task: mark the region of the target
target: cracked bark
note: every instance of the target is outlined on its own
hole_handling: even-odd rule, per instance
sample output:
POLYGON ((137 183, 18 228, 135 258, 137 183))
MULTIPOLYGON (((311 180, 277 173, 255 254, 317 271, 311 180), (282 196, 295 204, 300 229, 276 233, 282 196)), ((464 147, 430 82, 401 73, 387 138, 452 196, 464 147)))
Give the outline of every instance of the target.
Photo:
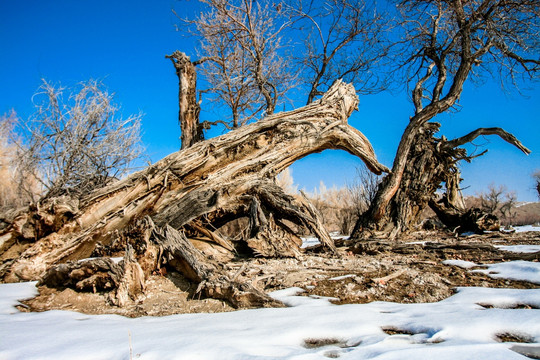
MULTIPOLYGON (((141 219, 150 218, 156 229, 163 231, 196 232, 199 241, 190 241, 209 259, 208 244, 224 253, 231 253, 230 244, 213 235, 213 230, 229 220, 247 216, 252 222, 251 231, 235 244, 241 243, 258 256, 296 256, 300 251, 299 239, 284 222, 289 221, 317 235, 328 251, 336 250, 318 215, 306 199, 297 199, 284 193, 273 181, 276 175, 300 158, 327 149, 342 149, 361 158, 372 172, 380 173, 389 170, 379 163, 368 140, 357 130, 347 124, 347 119, 359 103, 353 86, 337 81, 322 98, 304 107, 288 112, 279 113, 215 138, 200 142, 168 156, 147 168, 111 185, 90 193, 67 211, 66 207, 43 204, 35 209, 28 209, 12 219, 18 218, 1 233, 0 276, 6 281, 38 280, 51 266, 87 258, 98 253, 137 238, 145 239, 142 243, 151 243, 136 254, 137 261, 146 260, 142 270, 146 275, 160 266, 158 252, 163 253, 162 244, 154 238, 148 242, 148 226, 136 226, 141 219), (11 246, 22 240, 26 245, 21 248, 11 246), (48 219, 49 227, 43 226, 44 219, 48 219)), ((205 291, 208 296, 222 296, 215 292, 205 291)), ((195 281, 209 281, 200 275, 195 281)))

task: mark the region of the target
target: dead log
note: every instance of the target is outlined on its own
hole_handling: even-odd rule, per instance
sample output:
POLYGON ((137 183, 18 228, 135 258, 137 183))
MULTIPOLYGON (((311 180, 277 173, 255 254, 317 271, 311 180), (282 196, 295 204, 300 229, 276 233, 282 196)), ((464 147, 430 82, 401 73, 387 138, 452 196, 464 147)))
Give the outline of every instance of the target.
POLYGON ((499 231, 501 225, 499 220, 495 215, 487 213, 479 208, 463 209, 459 209, 444 201, 444 197, 441 201, 436 201, 432 200, 428 203, 431 208, 444 225, 454 232, 460 233, 473 232, 478 234, 482 234, 486 231, 499 231))
MULTIPOLYGON (((377 161, 369 141, 357 130, 347 124, 347 119, 359 103, 353 86, 337 81, 322 98, 300 109, 276 114, 213 139, 200 142, 169 156, 141 171, 81 198, 76 209, 50 227, 41 227, 39 213, 42 209, 27 209, 18 226, 10 225, 0 236, 5 244, 14 243, 26 233, 42 229, 40 235, 15 258, 4 256, 9 250, 1 254, 0 276, 6 281, 34 280, 39 278, 50 266, 86 258, 101 249, 110 248, 133 236, 127 234, 139 220, 149 216, 157 228, 181 229, 186 226, 207 235, 226 221, 243 217, 251 219, 253 225, 243 241, 256 254, 263 256, 293 256, 299 252, 299 239, 286 224, 287 220, 317 235, 330 251, 335 249, 316 212, 312 211, 305 200, 296 200, 273 183, 275 176, 297 160, 310 154, 328 149, 342 149, 360 157, 373 172, 380 173, 388 170, 377 161)), ((228 245, 214 237, 212 245, 227 251, 228 245)), ((155 257, 153 252, 148 259, 148 266, 142 266, 144 273, 149 272, 155 257)), ((138 262, 142 256, 134 245, 138 262)), ((53 207, 52 214, 57 215, 53 207)))
POLYGON ((109 291, 115 289, 119 286, 125 271, 122 266, 114 261, 110 258, 95 258, 93 259, 85 259, 78 261, 72 261, 54 266, 48 269, 46 273, 43 275, 38 284, 40 286, 44 285, 53 288, 71 288, 80 291, 87 291, 98 292, 109 291))
POLYGON ((123 267, 123 275, 116 291, 115 295, 112 299, 115 304, 122 307, 139 298, 143 294, 145 285, 145 275, 140 264, 136 260, 133 248, 128 244, 123 260, 121 264, 123 267))
POLYGON ((198 284, 196 294, 200 294, 204 297, 208 297, 225 300, 231 303, 235 307, 260 307, 269 306, 274 307, 283 305, 270 297, 263 292, 246 283, 240 283, 230 280, 214 261, 205 257, 203 253, 198 251, 182 233, 168 225, 162 230, 156 228, 154 232, 156 240, 163 249, 167 258, 168 264, 198 284))

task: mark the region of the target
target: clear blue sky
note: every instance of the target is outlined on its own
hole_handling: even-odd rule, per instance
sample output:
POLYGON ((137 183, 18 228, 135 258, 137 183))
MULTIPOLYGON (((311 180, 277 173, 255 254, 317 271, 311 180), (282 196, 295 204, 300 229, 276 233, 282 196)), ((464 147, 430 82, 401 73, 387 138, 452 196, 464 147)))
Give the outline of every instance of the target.
MULTIPOLYGON (((41 78, 64 85, 71 85, 90 78, 101 79, 116 96, 116 100, 125 115, 141 112, 145 114, 143 122, 143 140, 153 162, 179 149, 179 129, 177 123, 177 80, 171 62, 163 57, 177 49, 192 54, 193 43, 175 30, 176 18, 170 9, 174 7, 180 14, 184 8, 191 10, 198 5, 195 0, 114 1, 106 0, 2 0, 0 4, 0 41, 2 52, 0 59, 0 115, 14 109, 24 120, 33 112, 31 98, 39 86, 41 78)), ((474 194, 487 188, 489 184, 505 185, 510 190, 515 190, 520 201, 536 201, 531 174, 540 168, 540 85, 532 84, 523 97, 516 93, 504 94, 496 83, 488 83, 481 87, 468 86, 462 96, 460 112, 438 118, 443 124, 442 133, 450 138, 461 136, 479 127, 501 126, 518 137, 533 153, 527 156, 497 138, 478 139, 477 144, 487 144, 488 154, 463 166, 465 194, 474 194)), ((390 167, 402 132, 412 111, 407 93, 364 96, 360 98, 360 110, 351 116, 350 123, 366 134, 373 145, 380 161, 390 167)), ((327 187, 340 186, 353 181, 356 166, 362 165, 359 160, 341 151, 327 151, 301 160, 293 165, 293 176, 299 187, 311 191, 322 179, 327 187)))

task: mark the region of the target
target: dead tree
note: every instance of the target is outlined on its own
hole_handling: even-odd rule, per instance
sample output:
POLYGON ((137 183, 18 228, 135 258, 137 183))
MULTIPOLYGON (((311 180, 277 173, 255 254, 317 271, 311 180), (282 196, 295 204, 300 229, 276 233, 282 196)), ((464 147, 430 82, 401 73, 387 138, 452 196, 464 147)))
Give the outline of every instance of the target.
POLYGON ((433 209, 439 218, 448 228, 462 232, 478 232, 498 229, 499 225, 498 219, 493 215, 479 209, 466 210, 459 186, 461 180, 458 165, 459 161, 470 161, 474 158, 483 155, 487 151, 475 156, 469 156, 461 146, 483 135, 497 135, 523 152, 528 155, 531 151, 523 146, 520 141, 511 134, 500 128, 480 128, 462 137, 452 140, 448 140, 444 137, 435 139, 434 134, 439 130, 440 124, 436 123, 427 123, 419 132, 416 138, 414 147, 410 150, 409 159, 404 170, 400 185, 389 206, 390 211, 383 216, 380 227, 373 227, 372 219, 363 214, 353 231, 352 237, 360 238, 374 235, 396 237, 401 233, 413 230, 418 224, 421 214, 428 206, 433 209), (441 199, 437 196, 436 191, 441 188, 445 183, 445 192, 441 199))
MULTIPOLYGON (((484 0, 477 1, 411 0, 402 0, 397 3, 402 16, 401 30, 404 36, 402 42, 397 42, 395 48, 399 50, 401 61, 397 61, 396 76, 401 76, 411 90, 414 113, 409 119, 401 138, 391 171, 381 184, 375 198, 368 211, 359 219, 355 236, 359 237, 362 229, 397 234, 408 227, 398 221, 394 214, 401 212, 414 212, 414 209, 404 209, 397 197, 404 188, 403 182, 413 173, 412 167, 415 161, 415 149, 424 147, 425 143, 417 138, 426 138, 422 134, 430 131, 430 124, 436 116, 450 110, 458 103, 467 80, 484 72, 491 77, 498 72, 502 81, 515 84, 515 79, 520 76, 532 79, 538 76, 540 69, 537 38, 540 31, 537 20, 540 13, 540 2, 521 0, 511 2, 484 0)), ((429 181, 433 177, 425 174, 420 177, 429 181)), ((421 187, 431 187, 430 183, 420 184, 415 181, 421 187)), ((437 139, 427 139, 428 143, 437 139)))
POLYGON ((219 259, 222 253, 246 252, 261 256, 294 256, 299 254, 300 240, 286 223, 291 222, 313 232, 330 252, 336 250, 316 211, 304 200, 296 200, 272 182, 276 175, 301 157, 328 149, 342 149, 360 157, 371 171, 379 173, 388 170, 377 161, 369 141, 357 130, 347 124, 347 119, 359 102, 352 85, 337 81, 322 98, 300 109, 276 114, 216 138, 200 142, 171 155, 123 180, 93 192, 76 202, 70 202, 66 199, 55 199, 13 216, 0 235, 0 275, 6 281, 36 280, 40 278, 53 266, 94 256, 124 254, 122 250, 128 243, 135 248, 137 261, 146 275, 156 269, 165 260, 203 284, 201 289, 208 295, 229 299, 232 303, 265 301, 246 285, 239 285, 220 275, 219 266, 211 264, 209 257, 219 259), (231 241, 220 237, 214 230, 228 222, 242 217, 249 218, 249 230, 240 241, 231 241), (184 241, 183 234, 195 234, 204 241, 192 242, 198 249, 179 244, 184 241))
POLYGON ((536 188, 535 186, 539 199, 540 197, 540 171, 536 171, 533 175, 534 180, 536 184, 536 188))
POLYGON ((191 146, 196 142, 204 140, 203 128, 199 122, 200 106, 197 101, 196 90, 197 76, 195 68, 195 63, 192 63, 189 56, 179 51, 175 51, 174 53, 165 57, 171 60, 175 68, 179 81, 179 123, 181 130, 181 150, 191 146))

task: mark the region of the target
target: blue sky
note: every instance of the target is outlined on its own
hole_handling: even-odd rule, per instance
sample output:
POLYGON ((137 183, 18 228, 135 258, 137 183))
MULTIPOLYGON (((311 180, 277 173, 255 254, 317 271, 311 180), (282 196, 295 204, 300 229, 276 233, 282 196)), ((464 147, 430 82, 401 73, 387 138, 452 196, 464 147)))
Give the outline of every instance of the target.
MULTIPOLYGON (((176 31, 177 19, 171 11, 173 7, 180 13, 197 8, 196 0, 113 1, 99 0, 2 0, 0 4, 0 42, 2 49, 0 60, 0 115, 14 109, 23 120, 32 113, 32 96, 39 86, 41 78, 64 85, 70 85, 92 78, 102 80, 115 95, 115 99, 126 116, 132 113, 144 112, 143 127, 143 141, 153 162, 179 149, 179 128, 177 124, 177 80, 171 62, 163 57, 177 49, 192 54, 193 42, 176 31)), ((478 139, 475 143, 488 146, 489 153, 463 166, 465 194, 474 194, 486 189, 489 184, 503 185, 516 192, 520 201, 537 201, 531 174, 540 168, 540 85, 536 83, 524 88, 525 97, 513 92, 506 95, 495 82, 488 82, 481 87, 467 86, 461 98, 462 110, 453 114, 445 114, 438 119, 443 125, 441 133, 450 138, 461 136, 479 127, 500 126, 517 136, 533 153, 528 156, 497 138, 478 139)), ((382 94, 361 97, 359 111, 354 113, 349 122, 369 138, 381 162, 390 167, 402 132, 413 109, 406 93, 382 94)), ((362 165, 358 159, 341 151, 327 151, 304 158, 293 165, 293 176, 299 187, 311 191, 322 179, 327 187, 344 185, 353 181, 356 167, 362 165)))

